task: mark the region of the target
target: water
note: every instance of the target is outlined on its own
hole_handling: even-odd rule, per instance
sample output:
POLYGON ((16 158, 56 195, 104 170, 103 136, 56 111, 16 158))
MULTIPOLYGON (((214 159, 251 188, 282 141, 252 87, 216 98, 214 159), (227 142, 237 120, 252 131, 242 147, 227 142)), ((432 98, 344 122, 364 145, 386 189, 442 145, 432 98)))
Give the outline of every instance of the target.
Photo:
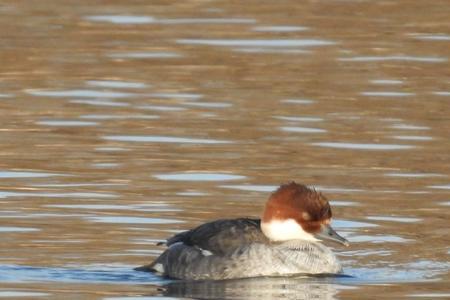
POLYGON ((431 5, 422 1, 297 1, 276 2, 182 1, 162 5, 152 1, 109 3, 41 1, 42 11, 26 2, 7 0, 0 5, 0 52, 2 59, 0 78, 0 299, 249 299, 338 299, 387 298, 442 299, 450 297, 448 228, 450 184, 449 174, 449 42, 448 19, 450 9, 446 1, 438 0, 431 5), (168 280, 132 269, 149 262, 164 249, 156 244, 171 235, 212 219, 259 215, 267 197, 279 184, 292 179, 315 187, 330 199, 333 209, 333 226, 352 243, 348 249, 329 243, 344 265, 345 277, 294 277, 192 282, 168 280))

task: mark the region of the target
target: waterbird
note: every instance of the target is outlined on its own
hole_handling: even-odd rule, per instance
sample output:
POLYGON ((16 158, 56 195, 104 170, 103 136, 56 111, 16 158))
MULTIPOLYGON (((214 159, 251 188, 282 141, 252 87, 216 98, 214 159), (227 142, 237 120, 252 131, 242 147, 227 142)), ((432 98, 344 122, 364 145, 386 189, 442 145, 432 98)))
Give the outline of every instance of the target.
POLYGON ((315 275, 320 274, 338 274, 343 272, 342 266, 332 251, 320 242, 324 240, 330 240, 348 246, 349 242, 333 230, 330 224, 332 216, 331 207, 326 197, 321 193, 302 184, 292 182, 282 185, 268 197, 261 219, 248 218, 222 219, 209 222, 187 231, 176 234, 160 244, 169 247, 150 264, 135 269, 141 271, 150 271, 168 278, 190 280, 217 280, 267 276, 285 276, 297 274, 315 275))

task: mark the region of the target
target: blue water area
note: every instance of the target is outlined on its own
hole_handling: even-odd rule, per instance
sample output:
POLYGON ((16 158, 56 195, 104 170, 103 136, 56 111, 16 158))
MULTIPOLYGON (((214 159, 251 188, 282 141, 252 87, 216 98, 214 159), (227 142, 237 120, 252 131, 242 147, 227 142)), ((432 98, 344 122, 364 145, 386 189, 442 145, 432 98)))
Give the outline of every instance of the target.
MULTIPOLYGON (((23 265, 9 264, 0 264, 0 282, 89 282, 96 283, 100 282, 109 283, 121 283, 138 284, 142 283, 151 284, 164 284, 180 280, 167 279, 149 272, 134 271, 135 266, 121 265, 106 266, 102 265, 93 265, 70 267, 39 267, 23 265)), ((391 265, 383 267, 358 267, 344 268, 344 274, 338 275, 323 275, 313 276, 297 275, 285 277, 276 277, 252 278, 255 280, 269 280, 276 281, 289 279, 328 282, 353 285, 383 283, 410 282, 419 282, 431 280, 437 276, 444 274, 450 266, 450 262, 443 262, 423 260, 401 265, 391 265)), ((242 282, 250 279, 238 279, 242 282)))
MULTIPOLYGON (((18 265, 0 265, 0 281, 7 283, 42 282, 81 283, 90 284, 94 283, 111 284, 142 285, 149 290, 155 290, 149 295, 141 295, 146 296, 186 297, 204 299, 229 299, 238 298, 242 299, 257 298, 264 296, 274 299, 280 298, 291 299, 288 295, 296 295, 295 299, 330 299, 341 290, 356 289, 361 285, 379 285, 403 282, 432 282, 434 277, 442 274, 447 271, 450 263, 443 263, 427 261, 420 261, 402 266, 393 266, 377 268, 370 268, 364 267, 347 269, 344 275, 334 276, 306 276, 300 275, 285 277, 268 277, 215 281, 194 281, 172 280, 160 277, 151 273, 135 271, 132 267, 123 265, 108 267, 101 266, 55 267, 51 268, 45 267, 37 267, 18 265), (158 287, 157 289, 150 289, 151 286, 158 287)), ((126 297, 121 299, 128 299, 129 295, 126 297)), ((112 299, 116 299, 113 295, 112 299)))
POLYGON ((111 283, 132 283, 137 284, 141 283, 162 282, 164 281, 160 278, 150 273, 138 272, 133 270, 133 267, 107 267, 97 268, 89 266, 85 267, 74 268, 54 267, 56 268, 44 267, 36 267, 21 265, 0 265, 0 282, 75 282, 96 283, 100 282, 111 283))

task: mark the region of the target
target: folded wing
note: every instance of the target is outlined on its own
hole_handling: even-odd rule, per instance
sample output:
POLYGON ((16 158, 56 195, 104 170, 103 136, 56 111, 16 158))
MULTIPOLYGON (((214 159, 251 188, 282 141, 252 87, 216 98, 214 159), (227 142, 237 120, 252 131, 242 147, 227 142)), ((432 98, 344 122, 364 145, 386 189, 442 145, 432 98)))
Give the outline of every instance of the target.
POLYGON ((204 251, 208 251, 215 255, 223 256, 231 253, 245 245, 251 243, 268 243, 268 240, 262 232, 260 228, 260 220, 258 219, 238 218, 240 219, 226 219, 218 220, 203 224, 191 230, 179 233, 168 239, 165 244, 170 247, 172 245, 180 242, 188 246, 196 247, 204 251))

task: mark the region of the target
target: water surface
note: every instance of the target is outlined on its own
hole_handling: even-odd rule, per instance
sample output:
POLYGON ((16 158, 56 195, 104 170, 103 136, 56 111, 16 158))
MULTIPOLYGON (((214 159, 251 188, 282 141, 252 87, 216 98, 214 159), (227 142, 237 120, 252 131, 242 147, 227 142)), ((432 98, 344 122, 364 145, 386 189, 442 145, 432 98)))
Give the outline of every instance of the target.
POLYGON ((0 299, 187 299, 337 299, 386 298, 443 299, 449 297, 450 276, 448 232, 450 184, 449 103, 449 4, 445 1, 301 1, 270 2, 252 1, 120 1, 40 1, 38 7, 25 1, 4 0, 0 6, 1 57, 0 84, 0 243, 0 299), (195 282, 173 281, 132 269, 148 263, 164 250, 155 244, 174 234, 210 220, 243 216, 258 217, 269 194, 281 183, 294 180, 314 187, 328 197, 333 207, 333 226, 352 243, 348 249, 329 243, 345 267, 343 277, 294 277, 195 282))

